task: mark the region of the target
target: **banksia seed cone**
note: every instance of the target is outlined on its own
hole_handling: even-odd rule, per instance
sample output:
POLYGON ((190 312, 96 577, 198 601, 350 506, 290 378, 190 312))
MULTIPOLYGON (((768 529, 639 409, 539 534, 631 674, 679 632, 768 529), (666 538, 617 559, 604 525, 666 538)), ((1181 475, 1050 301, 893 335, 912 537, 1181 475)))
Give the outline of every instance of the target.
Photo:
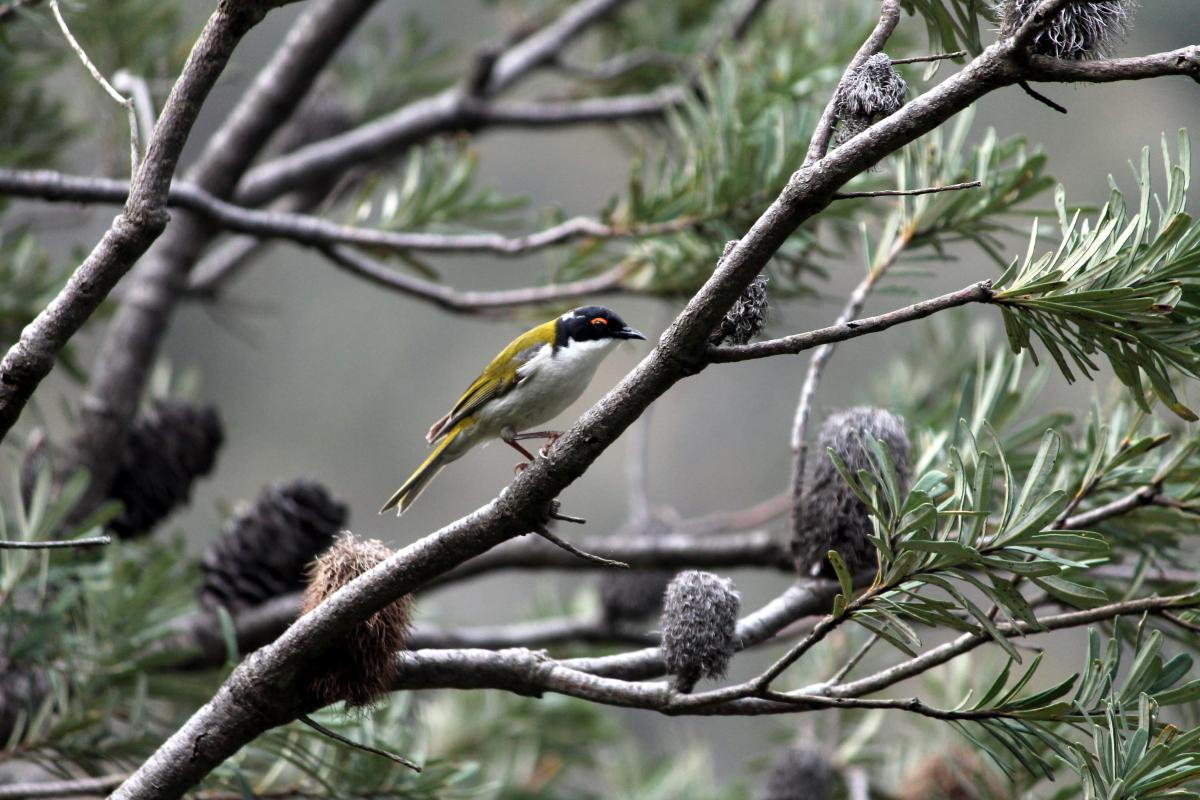
MULTIPOLYGON (((1034 38, 1031 52, 1060 59, 1081 60, 1105 56, 1120 42, 1130 27, 1132 10, 1136 3, 1126 0, 1089 0, 1067 4, 1034 38)), ((1040 0, 1005 0, 997 6, 1001 16, 1001 34, 1006 37, 1015 33, 1038 7, 1040 0)))
POLYGON ((836 781, 836 772, 828 758, 817 749, 797 746, 786 749, 774 762, 763 789, 760 800, 826 800, 832 796, 836 781))
POLYGON ((838 90, 838 116, 840 124, 837 140, 839 144, 852 138, 874 122, 891 115, 901 108, 907 94, 907 84, 891 64, 890 58, 886 54, 878 53, 870 57, 848 75, 846 80, 838 90))
POLYGON ((223 606, 233 612, 256 606, 275 597, 301 590, 306 585, 306 569, 315 558, 329 547, 347 519, 347 508, 318 483, 300 480, 287 484, 276 484, 264 488, 255 502, 228 520, 220 538, 208 547, 202 563, 202 581, 198 594, 201 605, 212 608, 223 606))
MULTIPOLYGON (((599 582, 599 595, 604 622, 611 626, 624 622, 637 622, 655 616, 661 612, 666 589, 675 574, 674 570, 646 568, 624 570, 607 570, 602 573, 599 582)), ((667 526, 659 520, 651 519, 643 530, 643 535, 650 539, 668 532, 667 526)))
POLYGON ((746 288, 727 313, 710 337, 710 344, 718 345, 727 340, 732 344, 745 345, 760 332, 769 316, 769 300, 767 291, 768 277, 760 272, 746 288))
MULTIPOLYGON (((396 669, 395 654, 405 646, 410 629, 411 599, 405 595, 346 632, 343 639, 314 664, 314 676, 310 685, 314 698, 323 706, 343 700, 351 708, 368 707, 391 689, 396 669)), ((341 588, 389 557, 393 552, 380 541, 361 539, 345 531, 314 564, 304 598, 303 612, 307 613, 341 588)))
POLYGON ((890 457, 901 487, 907 487, 909 444, 902 419, 883 409, 861 406, 830 416, 823 425, 817 450, 817 462, 810 488, 802 502, 802 527, 793 544, 798 575, 834 578, 835 574, 827 558, 828 550, 836 550, 852 573, 871 568, 876 564, 876 548, 868 537, 874 532, 867 508, 859 501, 835 467, 827 451, 832 448, 852 474, 873 468, 863 448, 863 435, 868 432, 883 445, 890 457))
POLYGON ((678 574, 667 587, 661 624, 662 649, 668 672, 673 674, 672 689, 688 694, 702 677, 717 678, 723 676, 737 647, 736 626, 741 597, 730 580, 703 571, 686 571, 678 574))
POLYGON ((108 527, 119 537, 134 537, 147 534, 174 510, 189 500, 193 483, 212 470, 218 450, 224 439, 223 428, 215 408, 174 401, 157 401, 139 415, 132 425, 120 456, 120 463, 108 496, 123 503, 123 511, 108 527))
POLYGON ((1014 795, 996 775, 982 765, 977 757, 969 751, 957 747, 944 754, 936 753, 923 758, 905 777, 899 795, 900 800, 997 800, 1014 795))

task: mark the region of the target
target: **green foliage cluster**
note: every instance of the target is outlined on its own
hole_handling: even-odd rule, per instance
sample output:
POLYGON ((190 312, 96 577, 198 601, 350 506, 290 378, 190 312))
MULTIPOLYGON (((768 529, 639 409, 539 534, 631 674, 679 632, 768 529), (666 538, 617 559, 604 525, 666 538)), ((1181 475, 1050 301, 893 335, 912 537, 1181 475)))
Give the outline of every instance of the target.
POLYGON ((356 117, 370 119, 395 110, 413 100, 446 88, 455 80, 449 66, 455 51, 448 45, 438 41, 427 23, 414 14, 407 14, 394 25, 386 23, 371 26, 352 47, 348 55, 341 58, 334 64, 334 80, 339 96, 345 98, 356 117))
MULTIPOLYGON (((45 167, 52 164, 69 140, 71 132, 66 121, 65 109, 62 101, 42 88, 39 83, 46 73, 55 69, 61 62, 61 53, 45 46, 25 22, 21 20, 0 27, 0 167, 45 167)), ((4 209, 5 202, 0 199, 0 211, 4 209)))
POLYGON ((1178 416, 1193 421, 1198 417, 1180 400, 1172 385, 1173 373, 1200 378, 1200 293, 1200 226, 1184 211, 1190 174, 1190 151, 1186 134, 1179 133, 1179 162, 1172 160, 1164 139, 1163 156, 1167 178, 1165 199, 1152 195, 1148 150, 1144 150, 1139 174, 1140 201, 1137 213, 1129 214, 1114 182, 1109 200, 1092 225, 1067 212, 1063 191, 1056 195, 1062 242, 1056 251, 1034 257, 1038 231, 1035 224, 1027 255, 1019 267, 1016 261, 997 281, 996 301, 1001 304, 1007 334, 1014 350, 1030 349, 1036 360, 1035 339, 1047 350, 1067 380, 1073 380, 1076 370, 1087 378, 1098 370, 1094 358, 1102 354, 1139 404, 1148 410, 1147 388, 1178 416), (1157 226, 1149 214, 1152 196, 1157 206, 1157 226))
MULTIPOLYGON (((53 259, 42 249, 34 236, 27 231, 18 230, 11 233, 0 231, 0 294, 0 348, 6 349, 19 339, 21 332, 59 291, 70 275, 70 265, 53 259)), ((84 372, 74 357, 74 349, 69 347, 60 352, 59 361, 75 378, 81 378, 84 372)))

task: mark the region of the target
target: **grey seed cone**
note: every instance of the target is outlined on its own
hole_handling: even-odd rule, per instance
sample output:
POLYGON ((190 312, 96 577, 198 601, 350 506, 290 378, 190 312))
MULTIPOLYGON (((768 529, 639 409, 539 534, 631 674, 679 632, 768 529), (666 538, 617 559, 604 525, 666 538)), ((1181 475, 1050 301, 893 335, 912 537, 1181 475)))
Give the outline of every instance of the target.
POLYGON ((873 531, 869 514, 839 473, 828 453, 830 449, 836 452, 851 473, 872 468, 862 445, 863 434, 868 433, 881 442, 889 454, 902 488, 908 484, 909 441, 901 418, 883 409, 861 406, 831 415, 823 425, 816 450, 816 466, 801 506, 802 519, 799 533, 793 544, 797 573, 803 577, 816 576, 834 578, 835 574, 827 558, 828 550, 836 550, 852 573, 872 568, 876 565, 876 548, 869 538, 873 531))
POLYGON ((672 686, 678 692, 690 692, 701 678, 718 678, 723 676, 738 645, 736 627, 741 597, 730 580, 703 571, 686 571, 678 574, 667 587, 661 624, 662 648, 668 672, 674 676, 672 686))
POLYGON ((189 502, 194 481, 210 473, 224 438, 223 428, 215 407, 173 401, 157 401, 134 420, 120 455, 120 463, 108 496, 123 503, 122 513, 109 524, 110 531, 123 538, 145 535, 177 508, 189 502))
POLYGON ((889 57, 882 52, 870 57, 852 72, 839 88, 837 98, 838 116, 840 123, 836 142, 841 144, 866 129, 869 125, 894 113, 903 106, 908 90, 907 84, 892 65, 889 57))
MULTIPOLYGON (((658 615, 662 609, 666 589, 677 570, 648 568, 634 568, 626 570, 606 570, 602 572, 598 582, 599 597, 604 622, 610 626, 628 622, 639 622, 658 615)), ((660 520, 650 519, 642 530, 641 535, 653 539, 670 531, 667 525, 660 520)))
POLYGON ((760 272, 745 289, 710 336, 710 344, 719 345, 726 341, 732 344, 741 345, 747 344, 761 331, 769 316, 768 277, 760 272))
POLYGON ((302 590, 306 584, 306 569, 315 558, 329 547, 347 520, 347 508, 317 482, 298 480, 288 484, 276 484, 264 488, 255 502, 228 520, 219 539, 208 546, 202 562, 202 581, 197 593, 201 604, 211 609, 222 605, 233 612, 253 607, 278 596, 302 590))
MULTIPOLYGON (((1137 4, 1128 0, 1092 0, 1070 4, 1058 12, 1045 28, 1034 37, 1031 50, 1036 54, 1071 60, 1083 60, 1107 56, 1121 42, 1131 26, 1132 12, 1137 4)), ((1039 0, 1004 0, 996 6, 1001 18, 1001 35, 1008 36, 1018 30, 1039 5, 1039 0)))
POLYGON ((835 769, 825 754, 814 748, 796 746, 788 748, 779 755, 772 765, 759 800, 828 800, 833 794, 837 778, 835 769))

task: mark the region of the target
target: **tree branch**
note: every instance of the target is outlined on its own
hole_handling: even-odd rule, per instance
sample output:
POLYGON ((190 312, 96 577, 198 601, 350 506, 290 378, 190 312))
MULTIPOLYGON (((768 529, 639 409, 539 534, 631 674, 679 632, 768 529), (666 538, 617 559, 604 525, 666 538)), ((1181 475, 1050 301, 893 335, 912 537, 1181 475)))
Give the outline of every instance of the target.
POLYGON ((826 153, 838 120, 838 105, 842 85, 848 80, 850 75, 870 57, 880 52, 900 22, 901 9, 899 0, 883 0, 881 6, 880 19, 870 35, 851 60, 831 95, 829 100, 818 121, 808 148, 804 162, 806 168, 823 157, 826 153))
POLYGON ((83 538, 71 540, 37 541, 0 540, 0 549, 24 549, 28 550, 43 549, 55 549, 84 548, 108 545, 113 540, 108 536, 96 536, 98 537, 83 538))
MULTIPOLYGON (((85 516, 107 492, 118 461, 112 454, 119 452, 135 414, 167 324, 186 284, 186 273, 217 230, 208 221, 194 215, 180 214, 164 238, 134 274, 132 286, 117 311, 100 348, 80 410, 80 418, 59 473, 86 469, 91 477, 86 494, 75 513, 85 516)), ((212 137, 187 175, 195 185, 218 198, 228 197, 238 180, 269 139, 298 106, 325 65, 377 0, 322 0, 309 8, 289 30, 286 38, 212 137)), ((175 162, 162 179, 160 202, 165 205, 175 162)), ((245 3, 222 0, 220 7, 244 8, 245 3)), ((195 97, 190 108, 194 116, 204 97, 195 97)))
MULTIPOLYGON (((790 442, 792 457, 790 480, 792 543, 794 551, 805 535, 804 490, 808 446, 807 431, 818 386, 825 367, 837 343, 831 342, 819 346, 811 356, 799 397, 792 427, 790 442)), ((909 228, 896 237, 889 252, 878 264, 873 264, 864 278, 852 292, 833 327, 848 325, 861 311, 870 292, 900 255, 911 240, 913 230, 909 228)))
MULTIPOLYGON (((536 232, 511 237, 496 233, 468 233, 458 234, 394 231, 338 224, 310 214, 253 209, 224 201, 190 181, 175 181, 168 195, 168 205, 192 211, 228 231, 264 238, 284 239, 305 246, 353 245, 393 252, 426 252, 464 255, 482 253, 500 256, 519 256, 584 238, 603 239, 640 238, 676 232, 701 224, 703 219, 688 217, 643 225, 610 225, 589 217, 574 217, 536 232)), ((0 168, 0 195, 34 198, 52 202, 94 203, 124 203, 129 185, 124 181, 105 178, 70 175, 50 170, 20 170, 0 168)), ((915 195, 943 189, 910 191, 915 195)), ((875 192, 845 196, 878 196, 875 192)))
POLYGON ((780 355, 794 355, 819 346, 835 343, 884 330, 896 325, 924 318, 940 311, 972 303, 991 302, 991 281, 983 281, 960 290, 879 315, 846 322, 796 335, 739 346, 710 347, 706 356, 711 363, 728 363, 780 355))
POLYGON ((28 326, 0 363, 0 439, 11 429, 37 385, 51 371, 57 354, 99 306, 119 280, 165 228, 168 216, 165 208, 171 177, 199 110, 243 35, 263 17, 272 3, 221 1, 203 30, 167 100, 144 158, 135 175, 130 195, 121 214, 51 303, 28 326))
MULTIPOLYGON (((646 709, 670 715, 711 715, 744 716, 801 712, 830 707, 881 708, 908 711, 942 719, 996 717, 1000 713, 985 711, 976 716, 954 717, 955 712, 936 709, 914 699, 858 699, 927 671, 993 640, 988 634, 966 634, 921 655, 857 681, 838 685, 819 684, 791 692, 767 692, 759 696, 731 696, 749 687, 730 687, 689 695, 674 693, 666 683, 644 683, 593 674, 580 668, 578 659, 556 661, 527 650, 424 650, 398 654, 398 677, 392 688, 399 690, 452 688, 467 689, 499 689, 533 697, 552 692, 609 705, 646 709)), ((1200 603, 1194 595, 1177 595, 1125 601, 1088 610, 1040 618, 1037 622, 997 623, 997 628, 1006 638, 1077 627, 1117 617, 1175 608, 1191 608, 1200 603)))
POLYGON ((558 284, 507 290, 460 292, 444 285, 400 273, 349 247, 321 248, 321 252, 335 265, 380 287, 432 303, 449 312, 468 314, 501 311, 582 297, 615 294, 625 291, 621 283, 630 270, 630 264, 621 264, 594 277, 558 284))
POLYGON ((125 779, 126 775, 110 775, 106 776, 63 780, 0 784, 0 800, 56 800, 60 798, 101 795, 106 793, 117 786, 125 779))
MULTIPOLYGON (((791 562, 787 548, 768 533, 761 531, 706 538, 677 534, 627 537, 611 536, 584 537, 578 544, 584 550, 643 569, 668 568, 724 568, 755 567, 791 572, 791 562)), ((590 639, 585 624, 574 620, 542 627, 544 622, 514 624, 500 629, 441 628, 417 625, 410 641, 412 647, 444 647, 537 646, 569 640, 600 641, 601 633, 590 639), (530 639, 521 640, 515 632, 523 627, 530 639)), ((421 591, 429 591, 496 571, 548 569, 578 571, 598 568, 536 538, 513 539, 424 584, 421 591)), ((211 612, 203 611, 182 616, 171 623, 171 634, 151 650, 154 656, 173 652, 178 668, 194 669, 222 665, 228 657, 227 646, 218 621, 211 612)), ((299 615, 301 596, 297 593, 281 596, 234 616, 234 631, 239 653, 249 653, 275 640, 299 615)), ((606 629, 604 641, 633 641, 634 636, 606 629)))
POLYGON ((833 195, 834 200, 899 196, 914 196, 975 188, 981 187, 982 182, 978 180, 939 186, 905 190, 894 189, 890 190, 839 192, 833 195))
POLYGON ((131 179, 136 175, 140 158, 140 137, 137 113, 132 99, 121 94, 103 75, 93 63, 70 30, 61 12, 57 0, 50 0, 50 7, 56 22, 69 45, 92 77, 111 98, 125 109, 130 130, 130 171, 131 179))

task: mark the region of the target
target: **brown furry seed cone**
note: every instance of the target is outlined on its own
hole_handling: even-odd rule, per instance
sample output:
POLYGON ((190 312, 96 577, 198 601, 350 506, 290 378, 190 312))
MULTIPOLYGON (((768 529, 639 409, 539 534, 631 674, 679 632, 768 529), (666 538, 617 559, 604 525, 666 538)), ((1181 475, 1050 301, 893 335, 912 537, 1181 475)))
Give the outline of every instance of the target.
POLYGON ((1006 800, 1015 796, 1002 781, 982 764, 973 752, 954 746, 946 753, 931 754, 919 761, 906 777, 899 795, 900 800, 1006 800))
MULTIPOLYGON (((332 648, 314 665, 314 676, 310 686, 314 697, 324 706, 343 700, 349 708, 368 707, 390 690, 395 672, 395 653, 405 647, 410 629, 411 599, 405 595, 347 632, 343 641, 332 648)), ((307 613, 348 583, 389 557, 393 552, 380 541, 362 539, 343 531, 329 549, 314 562, 304 597, 303 611, 307 613)))

